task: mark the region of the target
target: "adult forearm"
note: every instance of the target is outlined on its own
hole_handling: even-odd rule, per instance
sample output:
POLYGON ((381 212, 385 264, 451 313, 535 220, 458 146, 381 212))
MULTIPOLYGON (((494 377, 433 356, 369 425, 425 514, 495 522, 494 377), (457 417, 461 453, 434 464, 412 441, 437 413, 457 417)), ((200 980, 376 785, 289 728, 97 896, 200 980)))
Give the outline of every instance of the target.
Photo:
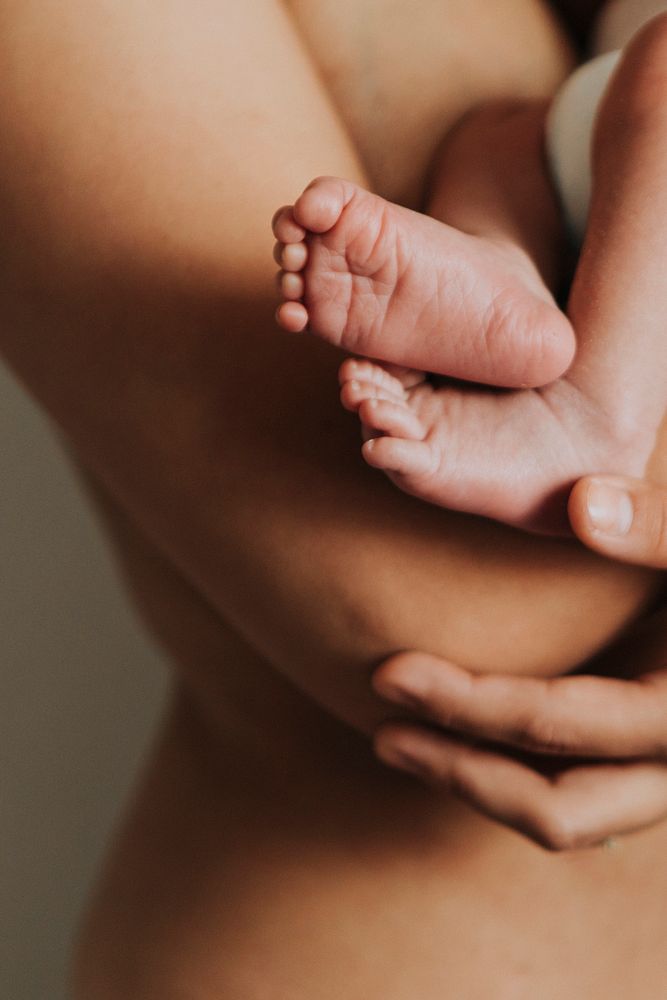
MULTIPOLYGON (((363 621, 377 618, 347 565, 336 565, 335 543, 346 480, 356 479, 355 431, 341 417, 335 400, 335 359, 307 344, 280 342, 271 322, 273 270, 269 221, 274 207, 320 171, 360 176, 356 161, 277 4, 211 3, 197 6, 153 3, 10 3, 0 2, 3 85, 0 95, 1 347, 8 361, 61 427, 79 456, 130 515, 217 607, 278 658, 297 662, 300 651, 310 658, 332 639, 332 657, 373 629, 363 621)), ((365 515, 351 536, 363 540, 365 515)), ((358 489, 350 494, 347 516, 353 511, 358 489)), ((371 498, 366 479, 361 496, 371 498)))
POLYGON ((176 0, 158 6, 151 0, 45 3, 0 1, 0 292, 2 296, 1 349, 48 407, 68 426, 103 418, 100 391, 116 402, 107 423, 132 406, 146 407, 147 381, 186 380, 190 355, 203 352, 198 341, 209 337, 223 343, 236 333, 226 325, 225 302, 244 302, 249 326, 264 316, 272 274, 268 222, 277 198, 328 165, 354 173, 359 167, 280 8, 269 0, 253 5, 205 2, 192 7, 176 0))
POLYGON ((369 700, 367 677, 374 662, 393 650, 414 645, 480 667, 557 672, 593 650, 639 606, 649 584, 555 543, 539 543, 413 503, 360 464, 354 424, 338 408, 335 375, 338 357, 304 338, 292 342, 272 327, 271 212, 315 175, 326 172, 364 179, 344 136, 278 5, 236 3, 162 4, 158 20, 153 3, 10 3, 0 0, 3 86, 0 96, 0 238, 2 245, 0 346, 18 373, 59 423, 79 455, 113 497, 198 590, 269 660, 338 714, 363 727, 369 700), (582 602, 599 602, 594 622, 582 602))
MULTIPOLYGON (((323 169, 360 175, 355 159, 278 4, 224 3, 124 3, 12 3, 1 1, 0 59, 3 81, 0 97, 0 348, 15 370, 60 425, 80 456, 128 510, 195 577, 197 559, 210 557, 217 576, 227 577, 241 545, 235 505, 249 513, 258 527, 273 518, 266 508, 253 510, 256 486, 246 468, 246 455, 273 482, 277 454, 291 436, 288 414, 292 365, 310 365, 307 346, 291 357, 274 351, 270 217, 278 201, 323 169)), ((313 360, 311 390, 334 374, 333 361, 313 360)), ((296 426, 305 420, 297 390, 290 405, 296 426)))

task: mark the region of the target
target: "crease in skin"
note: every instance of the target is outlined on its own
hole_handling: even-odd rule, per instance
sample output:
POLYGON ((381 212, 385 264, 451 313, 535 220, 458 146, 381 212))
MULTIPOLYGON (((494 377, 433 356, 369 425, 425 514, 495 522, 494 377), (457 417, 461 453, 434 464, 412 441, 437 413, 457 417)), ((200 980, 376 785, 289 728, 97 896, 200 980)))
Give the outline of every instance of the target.
MULTIPOLYGON (((655 416, 664 417, 664 392, 653 385, 638 398, 638 386, 651 379, 643 351, 629 352, 630 331, 612 311, 620 296, 636 300, 643 287, 657 291, 654 270, 641 266, 637 245, 644 244, 645 261, 660 242, 660 230, 648 218, 637 178, 637 157, 643 153, 643 184, 657 186, 663 124, 655 114, 656 65, 666 43, 667 21, 663 17, 643 30, 628 49, 601 103, 593 149, 597 183, 591 225, 571 296, 571 310, 582 330, 580 348, 570 373, 537 393, 550 412, 539 441, 539 426, 527 426, 539 410, 530 394, 490 398, 468 392, 463 425, 453 426, 447 402, 456 389, 424 385, 406 392, 403 422, 390 407, 363 408, 364 457, 406 492, 441 506, 490 516, 527 529, 561 533, 568 530, 565 515, 566 493, 578 478, 602 468, 617 474, 641 475, 655 443, 655 416), (590 279, 591 246, 596 246, 600 278, 612 303, 611 331, 603 330, 604 313, 592 308, 585 287, 590 279), (445 437, 450 453, 458 435, 472 455, 461 468, 443 459, 445 437), (630 288, 628 276, 612 291, 619 248, 630 247, 620 266, 636 276, 630 288), (630 148, 614 161, 604 154, 620 135, 630 148), (495 450, 483 444, 494 432, 494 418, 505 422, 495 450), (612 388, 619 383, 629 398, 620 407, 612 388), (418 419, 420 429, 413 434, 406 430, 408 415, 418 419), (520 483, 524 493, 512 511, 512 491, 518 492, 520 483), (432 446, 434 460, 439 454, 442 464, 428 461, 427 447, 432 446), (599 419, 602 407, 610 414, 607 426, 599 419), (512 455, 512 420, 517 453, 512 455)), ((460 315, 452 314, 453 297, 442 305, 443 346, 445 319, 458 326, 471 303, 467 349, 473 344, 471 332, 483 341, 487 350, 472 352, 472 371, 451 369, 451 344, 429 358, 426 349, 430 324, 428 278, 394 299, 395 325, 385 311, 386 329, 378 329, 377 304, 365 295, 352 302, 356 321, 337 336, 317 309, 318 240, 346 241, 353 251, 349 259, 351 271, 363 273, 368 256, 362 244, 356 247, 360 225, 375 212, 374 255, 391 262, 397 249, 393 230, 382 232, 388 211, 415 251, 432 236, 446 249, 448 240, 456 247, 457 233, 446 225, 447 212, 436 223, 337 180, 320 177, 310 188, 338 209, 331 231, 322 234, 304 206, 299 220, 310 235, 312 293, 307 297, 315 334, 338 341, 355 353, 470 379, 482 354, 489 354, 508 331, 520 329, 515 310, 521 310, 524 323, 537 312, 537 304, 567 324, 546 288, 537 299, 530 296, 531 281, 511 291, 491 273, 490 293, 484 286, 484 274, 473 248, 460 264, 456 275, 466 279, 460 315), (366 327, 357 319, 367 309, 366 327), (413 298, 418 312, 409 315, 413 298)), ((511 196, 511 186, 497 190, 497 179, 482 170, 463 193, 458 215, 464 220, 466 195, 469 212, 480 214, 470 195, 493 187, 497 198, 511 196)), ((533 161, 534 210, 553 207, 554 195, 542 161, 533 161)), ((659 372, 664 338, 654 335, 655 320, 648 316, 643 338, 657 356, 654 370, 659 372)), ((493 365, 504 356, 501 348, 486 378, 477 367, 477 379, 498 384, 514 384, 493 365)), ((344 396, 345 405, 362 413, 364 387, 344 396)), ((457 170, 451 162, 437 183, 445 193, 457 170)), ((544 352, 555 331, 541 328, 537 356, 544 352)), ((535 235, 535 221, 525 216, 523 225, 529 224, 525 247, 535 235)), ((374 378, 367 398, 384 399, 374 378)), ((497 151, 487 145, 467 153, 493 156, 497 151)), ((537 123, 545 131, 544 106, 539 106, 537 123)), ((395 379, 394 398, 406 389, 395 379)), ((443 281, 452 282, 443 261, 443 281)), ((512 344, 505 346, 505 359, 512 355, 512 344)), ((406 282, 412 260, 401 276, 406 282)), ((519 241, 525 239, 516 218, 519 241)), ((506 224, 502 210, 495 217, 506 224)), ((659 299, 651 298, 655 313, 659 299)))
MULTIPOLYGON (((209 102, 204 179, 195 144, 169 147, 177 162, 157 158, 144 178, 161 192, 151 205, 173 240, 169 253, 143 239, 150 264, 138 274, 133 215, 117 211, 123 234, 91 285, 84 311, 62 270, 51 273, 60 297, 12 328, 17 368, 27 344, 42 366, 52 412, 76 437, 77 448, 149 541, 215 609, 216 616, 233 621, 244 642, 229 641, 212 616, 181 632, 188 600, 158 573, 150 580, 154 626, 190 659, 191 696, 214 710, 228 684, 234 705, 247 706, 247 741, 257 723, 288 731, 281 776, 269 801, 235 755, 213 771, 202 764, 193 727, 167 722, 90 911, 80 997, 169 998, 169 991, 254 1000, 268 987, 292 999, 349 993, 351 955, 361 995, 414 996, 413 968, 426 976, 419 1000, 442 997, 443 987, 465 997, 473 974, 480 997, 492 996, 509 952, 520 962, 543 902, 539 956, 555 982, 565 966, 574 989, 581 980, 577 941, 583 925, 595 936, 587 950, 607 962, 609 934, 627 928, 613 894, 626 884, 599 871, 599 893, 584 896, 581 874, 562 884, 540 852, 452 804, 434 818, 433 797, 369 764, 369 743, 343 737, 343 723, 372 728, 384 708, 368 695, 371 666, 394 649, 417 644, 484 669, 502 664, 539 671, 560 669, 633 614, 647 588, 644 576, 617 571, 564 546, 534 543, 481 522, 425 510, 367 472, 354 455, 354 429, 336 409, 334 353, 279 341, 272 330, 266 221, 272 209, 317 172, 357 170, 338 131, 317 126, 329 105, 294 104, 313 85, 310 76, 285 93, 273 59, 300 66, 271 20, 256 19, 246 40, 222 32, 212 72, 195 94, 177 77, 184 98, 209 102), (225 43, 233 45, 240 69, 221 91, 226 121, 254 123, 237 101, 254 86, 281 124, 274 129, 270 172, 253 130, 234 136, 235 171, 221 169, 218 95, 207 90, 224 68, 225 43), (277 697, 257 706, 263 669, 288 678, 304 704, 311 698, 328 709, 308 726, 277 697), (505 918, 490 941, 479 926, 497 917, 499 899, 505 918), (109 392, 101 394, 86 376, 102 369, 109 392), (261 652, 262 672, 247 668, 253 646, 261 652), (266 31, 261 60, 253 55, 254 38, 266 31), (288 784, 309 765, 313 783, 288 784), (56 336, 59 318, 69 326, 68 345, 56 336), (543 646, 550 629, 558 643, 543 646)), ((141 161, 131 143, 95 194, 122 190, 129 163, 141 182, 141 161)), ((154 10, 147 4, 148 18, 132 36, 137 55, 153 43, 154 10)), ((630 942, 644 959, 665 954, 658 941, 637 932, 630 942)), ((417 186, 399 165, 390 164, 391 185, 408 192, 417 186)), ((83 34, 97 32, 95 10, 82 4, 77 21, 83 34)), ((200 8, 173 4, 167 26, 195 17, 200 8)), ((36 78, 50 62, 36 47, 31 64, 36 78)), ((447 73, 441 57, 432 71, 440 94, 447 73)), ((144 83, 161 91, 160 58, 144 83)), ((51 7, 33 7, 47 37, 51 7)), ((80 231, 70 225, 63 244, 76 252, 80 231)), ((234 741, 242 745, 243 712, 234 713, 234 741)), ((229 10, 240 19, 251 5, 232 3, 229 10)), ((591 883, 599 869, 585 861, 591 883)), ((0 106, 11 91, 5 79, 0 106)), ((137 205, 147 208, 136 183, 137 205)))

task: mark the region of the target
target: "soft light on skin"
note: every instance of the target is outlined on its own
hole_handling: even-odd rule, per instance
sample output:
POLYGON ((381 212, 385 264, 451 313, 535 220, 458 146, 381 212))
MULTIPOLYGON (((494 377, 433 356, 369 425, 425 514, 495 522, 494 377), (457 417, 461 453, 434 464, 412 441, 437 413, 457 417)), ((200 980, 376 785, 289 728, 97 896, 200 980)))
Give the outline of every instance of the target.
POLYGON ((557 180, 562 203, 569 229, 576 242, 580 244, 585 234, 592 189, 591 139, 600 102, 621 55, 618 50, 589 61, 574 73, 561 89, 553 103, 547 121, 547 148, 552 169, 557 180))
POLYGON ((575 485, 569 500, 569 516, 574 531, 587 546, 615 560, 662 570, 667 569, 667 489, 659 483, 622 477, 606 476, 595 476, 582 479, 575 485))
POLYGON ((634 517, 634 506, 631 494, 621 487, 611 483, 599 480, 592 480, 589 486, 586 500, 588 515, 591 523, 595 530, 613 536, 620 536, 627 535, 632 528, 634 517))
POLYGON ((595 33, 594 52, 601 53, 624 47, 639 30, 654 17, 667 10, 667 4, 662 0, 611 0, 606 5, 600 15, 595 33))

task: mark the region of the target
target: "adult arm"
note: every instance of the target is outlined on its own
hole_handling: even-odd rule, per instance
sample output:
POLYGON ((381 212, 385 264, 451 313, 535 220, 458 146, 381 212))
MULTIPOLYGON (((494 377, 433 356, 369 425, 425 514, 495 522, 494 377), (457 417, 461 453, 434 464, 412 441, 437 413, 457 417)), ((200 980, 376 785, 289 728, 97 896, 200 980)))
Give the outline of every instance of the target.
POLYGON ((496 636, 507 635, 516 669, 554 674, 595 649, 642 605, 651 583, 636 571, 621 571, 560 542, 537 541, 412 502, 360 465, 355 425, 339 412, 335 373, 339 359, 320 345, 279 335, 274 328, 270 214, 317 173, 338 173, 363 182, 362 171, 279 3, 154 2, 0 2, 0 242, 0 344, 6 358, 55 419, 99 482, 194 586, 257 650, 336 714, 367 732, 385 710, 371 695, 368 678, 372 665, 396 649, 417 647, 467 662, 493 665, 496 636), (600 614, 590 623, 581 612, 583 603, 604 593, 600 614), (556 623, 558 642, 544 642, 547 623, 556 623))
MULTIPOLYGON (((596 662, 586 674, 549 680, 478 676, 437 660, 410 654, 390 660, 375 676, 376 689, 395 704, 402 704, 448 732, 393 723, 379 730, 376 747, 383 760, 457 793, 487 815, 522 832, 547 848, 559 850, 583 847, 660 822, 667 817, 667 613, 663 608, 596 662), (515 750, 537 756, 526 759, 513 754, 515 750)), ((577 483, 570 500, 571 523, 582 541, 609 556, 667 570, 667 489, 644 482, 594 476, 577 483)))
MULTIPOLYGON (((578 675, 549 681, 480 676, 429 658, 403 657, 387 664, 376 677, 376 686, 454 735, 399 726, 381 730, 378 748, 383 757, 433 776, 444 786, 454 788, 489 814, 552 848, 585 846, 609 836, 647 826, 667 816, 667 622, 664 609, 578 675), (516 758, 515 750, 538 755, 537 759, 516 758)), ((617 103, 611 120, 609 103, 603 111, 623 153, 612 168, 598 159, 589 229, 569 305, 583 347, 603 374, 607 338, 627 337, 636 321, 662 329, 664 312, 662 267, 667 250, 663 235, 667 205, 662 167, 655 156, 660 110, 654 95, 655 77, 643 75, 653 56, 662 66, 667 45, 667 22, 664 18, 647 29, 629 49, 622 68, 647 86, 635 91, 635 103, 617 103), (635 129, 638 111, 644 131, 635 129)), ((666 421, 664 417, 644 483, 595 476, 577 484, 570 498, 570 522, 582 541, 603 555, 667 569, 666 421)), ((610 420, 628 406, 629 390, 645 384, 630 356, 609 373, 621 385, 610 420)), ((656 364, 655 380, 664 394, 664 365, 656 364)))

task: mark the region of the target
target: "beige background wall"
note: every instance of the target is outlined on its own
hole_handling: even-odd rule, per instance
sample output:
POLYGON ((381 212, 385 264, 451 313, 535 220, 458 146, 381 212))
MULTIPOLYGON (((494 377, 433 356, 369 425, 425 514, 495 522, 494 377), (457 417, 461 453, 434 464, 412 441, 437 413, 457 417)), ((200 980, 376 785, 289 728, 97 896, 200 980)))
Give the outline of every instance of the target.
POLYGON ((145 638, 126 607, 101 538, 90 513, 46 423, 11 378, 0 367, 0 997, 10 1000, 64 1000, 67 951, 75 920, 113 820, 147 744, 160 707, 165 682, 158 655, 145 638))

